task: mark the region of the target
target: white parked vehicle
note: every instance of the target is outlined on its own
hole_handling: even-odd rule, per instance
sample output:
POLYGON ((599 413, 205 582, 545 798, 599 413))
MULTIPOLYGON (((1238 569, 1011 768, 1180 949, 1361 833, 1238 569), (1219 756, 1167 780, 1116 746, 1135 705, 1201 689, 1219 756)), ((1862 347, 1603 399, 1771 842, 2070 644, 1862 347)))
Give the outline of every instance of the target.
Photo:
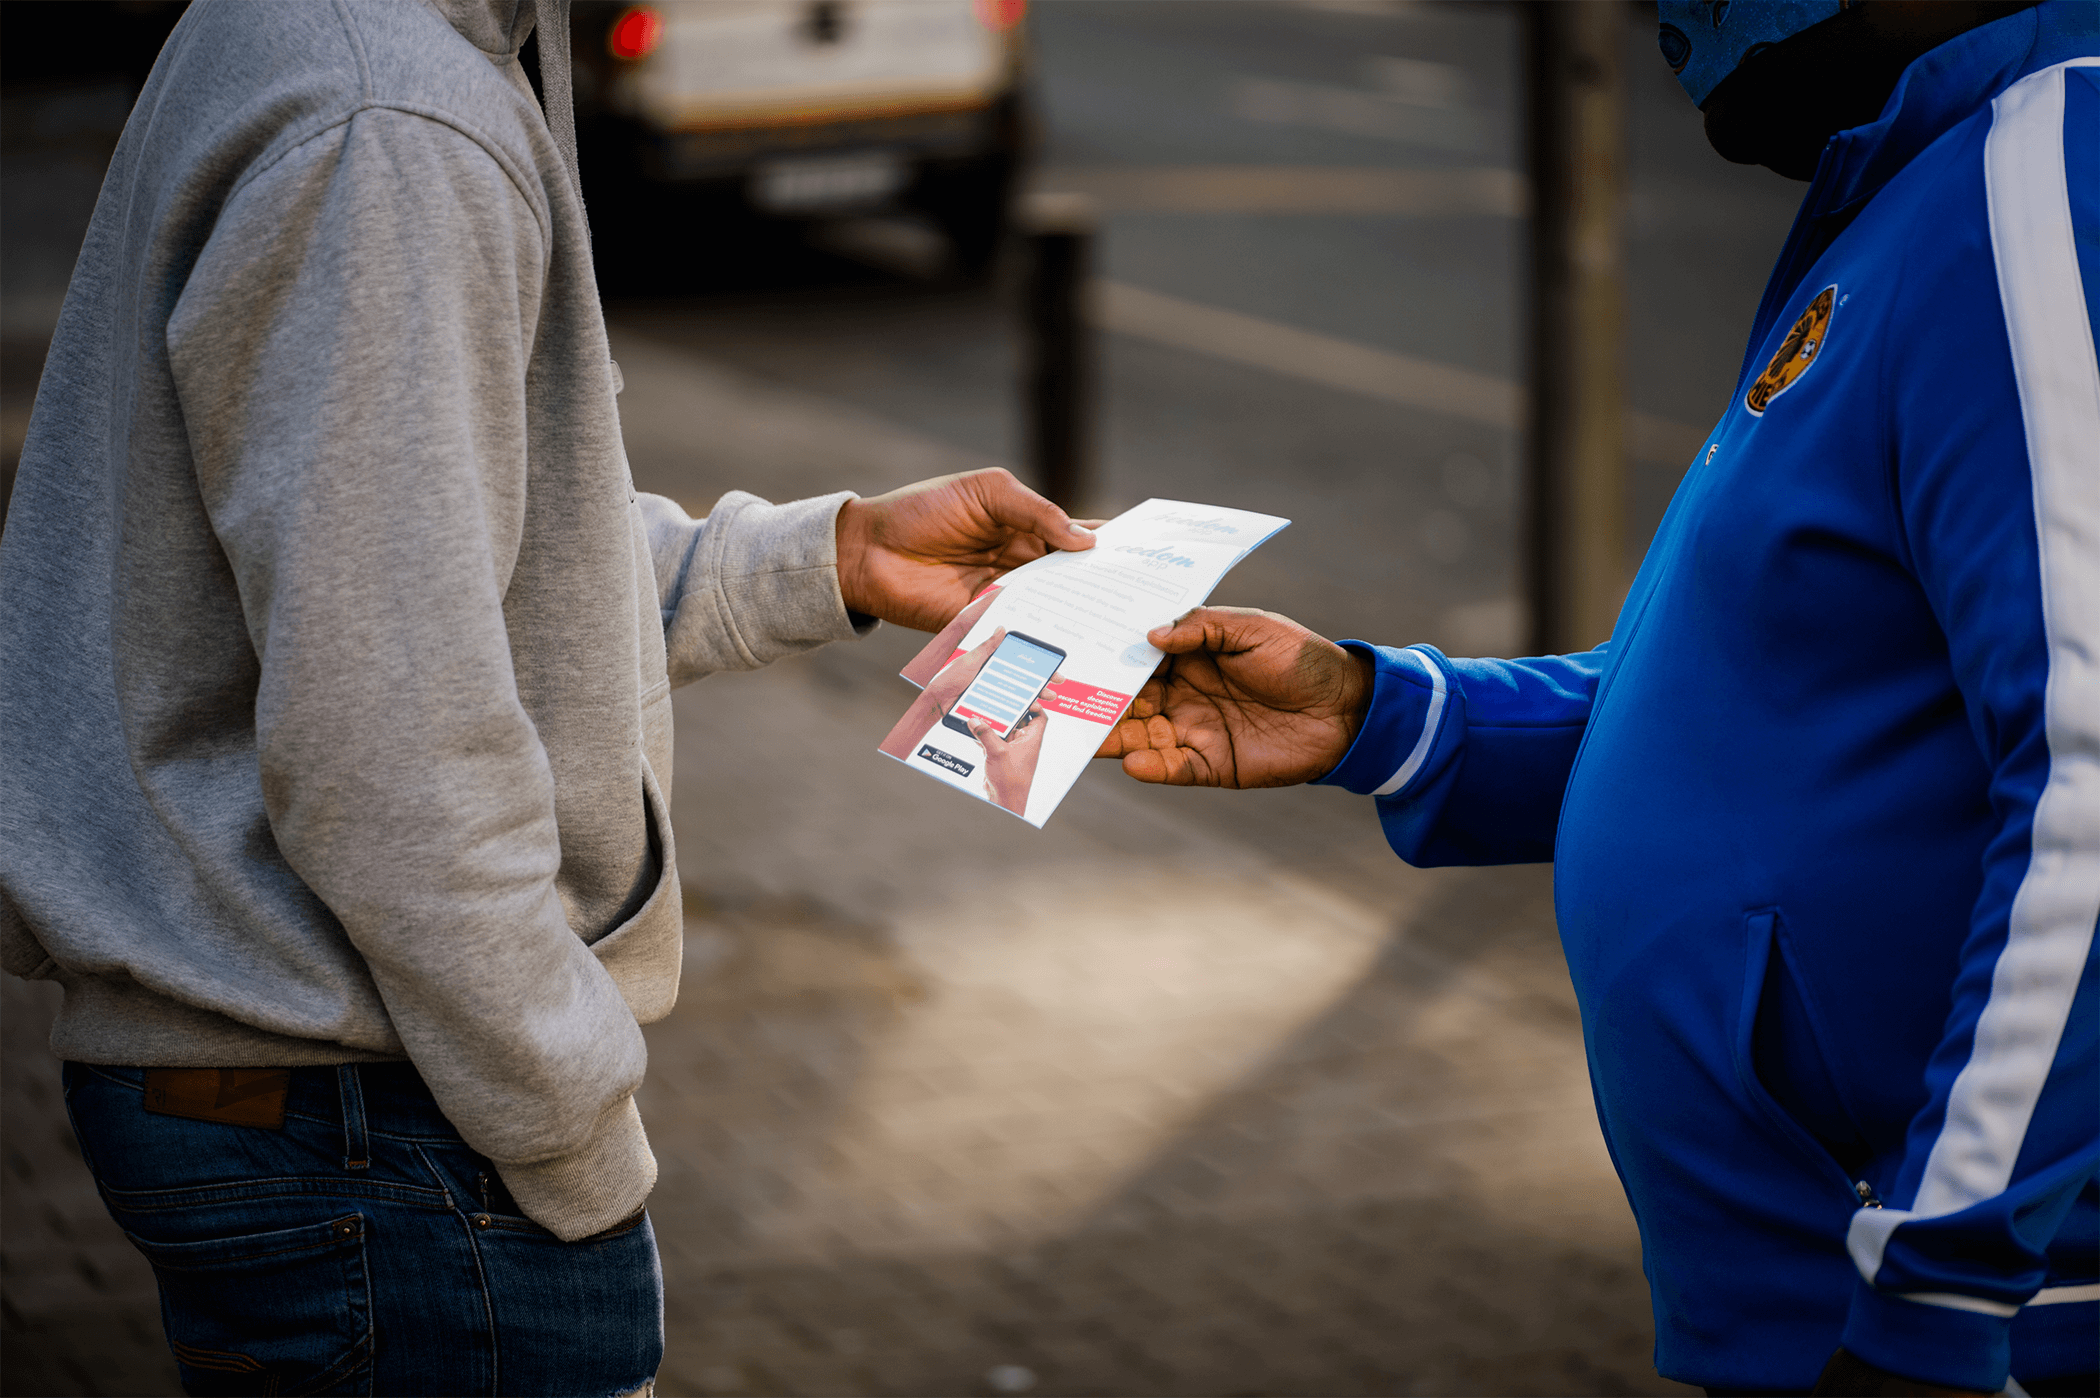
POLYGON ((980 268, 995 252, 1028 139, 1022 92, 1024 0, 663 0, 642 4, 578 2, 572 19, 580 126, 592 149, 588 168, 647 185, 730 192, 763 214, 819 218, 901 206, 927 213, 949 236, 964 267, 980 268))

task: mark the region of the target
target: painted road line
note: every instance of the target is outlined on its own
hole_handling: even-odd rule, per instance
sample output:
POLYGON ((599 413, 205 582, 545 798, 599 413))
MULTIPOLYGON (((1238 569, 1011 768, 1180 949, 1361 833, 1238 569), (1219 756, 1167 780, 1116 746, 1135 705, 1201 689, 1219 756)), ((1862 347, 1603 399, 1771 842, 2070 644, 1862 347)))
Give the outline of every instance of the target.
POLYGON ((1373 167, 1317 167, 1270 165, 1215 165, 1211 166, 1057 167, 1043 170, 1034 182, 1043 189, 1070 190, 1090 195, 1111 212, 1219 214, 1372 215, 1415 217, 1526 217, 1529 185, 1519 170, 1488 167, 1438 170, 1373 167))
MULTIPOLYGON (((1505 430, 1521 430, 1527 417, 1524 387, 1503 378, 1409 356, 1182 299, 1119 282, 1098 281, 1093 288, 1094 323, 1116 333, 1257 368, 1297 380, 1505 430)), ((1627 413, 1628 453, 1638 460, 1679 466, 1690 463, 1705 441, 1704 430, 1637 412, 1627 413)))

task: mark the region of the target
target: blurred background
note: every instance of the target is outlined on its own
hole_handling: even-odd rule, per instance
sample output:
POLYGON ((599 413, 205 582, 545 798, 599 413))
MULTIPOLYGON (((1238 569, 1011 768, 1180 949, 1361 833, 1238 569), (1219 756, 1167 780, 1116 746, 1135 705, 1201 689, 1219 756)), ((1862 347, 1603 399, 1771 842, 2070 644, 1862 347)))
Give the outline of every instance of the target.
MULTIPOLYGON (((1367 801, 1324 789, 1241 794, 1139 788, 1103 764, 1040 833, 902 772, 873 750, 911 694, 895 672, 924 638, 890 627, 867 640, 679 692, 675 822, 689 917, 680 1006, 653 1029, 643 1108, 663 1173, 652 1203, 668 1288, 665 1394, 1606 1394, 1687 1392, 1655 1375, 1637 1235, 1598 1135, 1544 868, 1412 871, 1389 855, 1367 801)), ((1028 405, 1044 359, 1044 235, 1082 230, 1078 505, 1108 515, 1155 494, 1277 513, 1296 522, 1228 578, 1214 600, 1278 609, 1331 636, 1513 654, 1525 640, 1523 389, 1529 319, 1522 6, 1389 0, 724 0, 637 6, 576 4, 575 35, 584 172, 635 480, 700 514, 731 487, 782 499, 997 464, 1040 470, 1028 405)), ((1717 159, 1655 47, 1653 6, 1609 4, 1624 107, 1624 557, 1628 574, 1735 379, 1749 322, 1800 187, 1717 159)), ((175 1393, 149 1272, 103 1213, 70 1141, 45 1040, 54 987, 6 980, 0 1148, 0 1389, 12 1394, 175 1393)), ((46 346, 110 150, 178 4, 7 0, 0 13, 0 465, 11 484, 46 346)))

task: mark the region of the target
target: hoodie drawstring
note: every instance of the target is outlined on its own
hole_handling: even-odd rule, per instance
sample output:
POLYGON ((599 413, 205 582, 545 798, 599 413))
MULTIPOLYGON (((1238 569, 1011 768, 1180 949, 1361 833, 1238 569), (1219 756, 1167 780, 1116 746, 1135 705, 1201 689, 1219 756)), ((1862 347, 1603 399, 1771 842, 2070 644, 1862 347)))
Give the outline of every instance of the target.
POLYGON ((579 199, 582 193, 574 112, 570 46, 570 0, 535 0, 535 17, 538 36, 538 57, 545 114, 553 141, 561 155, 579 199))

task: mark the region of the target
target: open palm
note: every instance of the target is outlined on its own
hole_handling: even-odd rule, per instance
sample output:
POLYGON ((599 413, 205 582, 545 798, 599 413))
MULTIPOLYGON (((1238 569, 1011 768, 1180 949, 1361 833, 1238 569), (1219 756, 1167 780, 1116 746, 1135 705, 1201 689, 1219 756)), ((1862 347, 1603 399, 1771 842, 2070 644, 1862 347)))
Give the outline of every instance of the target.
POLYGON ((1170 656, 1102 746, 1098 756, 1121 758, 1126 773, 1142 782, 1252 788, 1299 784, 1327 773, 1343 758, 1354 739, 1370 694, 1369 664, 1287 618, 1250 608, 1200 608, 1149 638, 1170 656))

